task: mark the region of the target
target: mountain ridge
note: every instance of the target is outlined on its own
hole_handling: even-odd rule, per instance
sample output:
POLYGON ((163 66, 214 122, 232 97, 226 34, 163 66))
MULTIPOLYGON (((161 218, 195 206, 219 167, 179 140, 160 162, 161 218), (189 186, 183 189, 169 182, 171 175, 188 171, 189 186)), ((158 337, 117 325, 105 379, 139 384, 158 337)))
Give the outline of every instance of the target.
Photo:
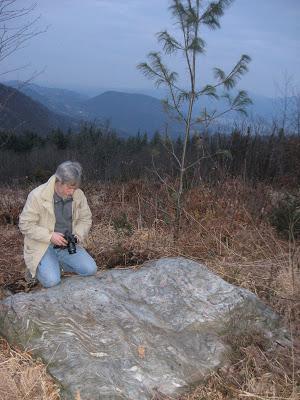
POLYGON ((58 128, 65 130, 76 127, 76 123, 73 119, 56 114, 52 112, 44 105, 34 100, 28 96, 13 88, 0 83, 0 131, 8 130, 16 133, 20 133, 26 130, 30 130, 38 133, 42 135, 45 135, 53 129, 58 128))
MULTIPOLYGON (((107 90, 93 97, 89 97, 78 92, 66 89, 44 87, 36 84, 29 83, 28 85, 15 81, 10 81, 11 85, 19 86, 20 91, 32 99, 42 104, 51 112, 64 117, 72 119, 74 127, 74 120, 79 125, 80 121, 87 121, 99 126, 109 126, 122 136, 133 135, 146 132, 151 136, 158 131, 162 133, 168 131, 171 136, 177 136, 182 133, 183 127, 179 122, 172 119, 165 113, 161 100, 157 97, 148 94, 142 93, 125 92, 117 90, 107 90)), ((251 97, 255 103, 247 109, 251 121, 263 117, 264 122, 269 122, 273 120, 276 112, 280 105, 280 99, 274 99, 249 93, 251 97)), ((195 103, 195 110, 205 107, 209 110, 224 108, 225 104, 223 100, 215 102, 208 98, 203 97, 195 103)), ((218 122, 222 125, 226 125, 240 119, 236 112, 230 114, 218 122)), ((158 97, 158 92, 163 97, 163 91, 153 90, 153 93, 158 97)))
POLYGON ((178 123, 174 123, 164 111, 161 101, 153 97, 141 94, 133 94, 115 91, 107 91, 86 101, 85 104, 87 114, 91 117, 97 118, 101 120, 107 120, 111 121, 112 127, 118 130, 122 129, 132 135, 146 132, 153 134, 158 131, 164 130, 167 123, 174 130, 179 131, 178 123))

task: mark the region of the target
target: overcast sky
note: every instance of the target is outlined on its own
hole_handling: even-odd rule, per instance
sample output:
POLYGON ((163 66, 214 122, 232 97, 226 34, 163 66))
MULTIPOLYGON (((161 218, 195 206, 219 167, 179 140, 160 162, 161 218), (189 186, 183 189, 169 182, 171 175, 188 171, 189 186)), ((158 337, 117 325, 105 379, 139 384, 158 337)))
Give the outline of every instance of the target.
MULTIPOLYGON (((154 87, 135 67, 138 63, 146 60, 147 54, 151 51, 161 50, 154 34, 167 28, 171 33, 175 28, 168 8, 169 0, 37 0, 37 5, 32 16, 41 15, 39 27, 49 26, 46 32, 34 38, 23 48, 0 64, 2 72, 27 64, 27 68, 5 75, 4 79, 26 79, 36 71, 41 72, 34 82, 49 86, 90 91, 95 94, 101 89, 145 89, 154 87)), ((241 54, 249 54, 252 59, 249 72, 241 81, 239 87, 261 95, 272 96, 276 95, 275 83, 282 85, 285 75, 292 76, 294 86, 300 87, 300 0, 235 0, 221 20, 221 28, 215 31, 203 30, 203 36, 207 43, 206 55, 198 60, 198 66, 202 83, 210 83, 212 78, 211 69, 216 66, 228 71, 239 58, 241 54)), ((181 58, 166 59, 170 66, 185 74, 181 58)), ((33 3, 28 0, 18 0, 17 3, 24 6, 33 3)))

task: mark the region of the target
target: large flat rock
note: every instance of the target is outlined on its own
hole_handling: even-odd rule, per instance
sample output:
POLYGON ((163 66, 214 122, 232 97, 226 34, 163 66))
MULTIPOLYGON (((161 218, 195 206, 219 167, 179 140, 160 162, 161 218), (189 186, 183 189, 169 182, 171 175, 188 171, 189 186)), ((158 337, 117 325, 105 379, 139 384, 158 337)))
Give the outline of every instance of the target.
POLYGON ((167 258, 148 263, 138 270, 126 269, 101 272, 96 277, 82 278, 77 276, 66 278, 58 286, 36 292, 16 294, 4 300, 0 308, 0 332, 12 343, 20 345, 42 358, 48 366, 49 372, 61 383, 63 399, 73 399, 78 390, 82 400, 149 400, 157 392, 174 396, 200 381, 212 370, 228 363, 226 355, 228 351, 222 338, 230 333, 231 325, 242 330, 255 327, 272 340, 282 333, 277 316, 251 293, 227 283, 200 264, 183 258, 167 258))

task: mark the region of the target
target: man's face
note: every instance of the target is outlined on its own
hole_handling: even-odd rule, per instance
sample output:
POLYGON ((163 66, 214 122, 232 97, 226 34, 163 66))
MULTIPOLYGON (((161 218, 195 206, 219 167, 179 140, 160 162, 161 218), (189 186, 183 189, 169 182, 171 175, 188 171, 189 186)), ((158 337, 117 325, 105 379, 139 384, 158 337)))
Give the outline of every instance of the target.
POLYGON ((58 181, 55 185, 55 190, 58 195, 64 199, 68 198, 72 198, 74 193, 77 188, 78 190, 78 185, 74 185, 66 183, 62 183, 58 181))

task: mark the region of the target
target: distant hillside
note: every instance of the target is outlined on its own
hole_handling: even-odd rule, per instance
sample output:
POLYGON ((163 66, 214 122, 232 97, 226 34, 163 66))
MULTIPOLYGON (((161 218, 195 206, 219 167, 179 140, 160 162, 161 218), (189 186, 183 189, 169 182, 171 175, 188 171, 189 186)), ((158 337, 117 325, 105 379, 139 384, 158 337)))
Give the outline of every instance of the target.
MULTIPOLYGON (((183 127, 177 122, 170 119, 163 109, 159 96, 164 97, 164 91, 160 90, 148 90, 147 93, 140 93, 113 91, 107 91, 90 99, 86 96, 74 91, 50 88, 30 83, 26 84, 16 81, 9 81, 9 85, 17 88, 32 99, 44 105, 52 112, 70 118, 74 126, 74 118, 78 121, 89 121, 100 126, 109 122, 110 126, 123 136, 134 135, 138 132, 147 132, 150 137, 157 131, 163 133, 168 125, 168 131, 171 136, 177 136, 183 131, 183 127), (151 92, 154 96, 150 96, 151 92)), ((247 108, 248 116, 253 120, 262 118, 266 121, 272 121, 280 107, 281 98, 274 99, 249 93, 250 96, 253 101, 253 105, 247 108)), ((206 97, 202 97, 194 104, 194 116, 197 116, 198 112, 204 108, 221 112, 228 108, 228 104, 222 98, 218 101, 206 97)), ((236 112, 226 114, 216 121, 216 123, 228 128, 236 121, 239 121, 240 117, 236 112)), ((53 115, 49 120, 58 119, 57 114, 54 119, 53 115)))
POLYGON ((0 84, 0 130, 11 130, 17 133, 23 132, 25 130, 32 130, 42 135, 47 134, 50 130, 58 127, 66 131, 69 127, 76 128, 77 122, 69 117, 64 117, 56 114, 50 111, 43 105, 33 100, 19 91, 10 87, 0 84))
MULTIPOLYGON (((280 105, 284 100, 280 98, 273 98, 260 95, 250 92, 248 92, 249 97, 253 100, 253 104, 247 107, 247 111, 249 116, 255 118, 257 117, 265 119, 267 121, 272 121, 277 112, 280 107, 280 105)), ((200 109, 206 108, 208 110, 215 110, 221 111, 228 108, 228 103, 221 98, 218 101, 205 96, 199 98, 195 103, 194 108, 194 116, 196 116, 200 109)), ((157 99, 164 99, 167 95, 167 90, 159 88, 160 89, 155 88, 151 89, 136 89, 135 91, 128 89, 128 93, 144 94, 144 95, 153 97, 157 99)), ((227 120, 232 121, 237 117, 238 113, 229 113, 223 116, 222 120, 227 120)), ((292 97, 288 98, 288 102, 292 102, 292 97)), ((230 95, 234 95, 233 93, 230 95)))
MULTIPOLYGON (((113 128, 125 131, 129 134, 135 134, 139 131, 146 132, 151 136, 158 130, 164 132, 166 124, 168 125, 168 131, 171 136, 176 136, 183 132, 183 127, 177 122, 170 120, 164 110, 160 99, 145 94, 127 93, 112 91, 108 91, 85 102, 85 113, 90 119, 109 120, 113 128)), ((250 94, 253 104, 247 108, 248 115, 254 118, 258 116, 263 116, 267 121, 272 118, 276 101, 262 96, 258 96, 250 94)), ((195 118, 204 107, 209 111, 216 110, 220 112, 228 109, 228 105, 222 98, 218 101, 210 99, 206 96, 201 98, 195 102, 194 109, 195 118)), ((235 112, 230 112, 215 122, 225 125, 232 122, 241 116, 235 112)))
POLYGON ((85 102, 85 109, 90 118, 96 118, 100 120, 109 120, 113 128, 125 131, 129 134, 134 135, 140 131, 141 133, 146 132, 150 135, 154 134, 158 130, 164 130, 167 122, 171 132, 180 132, 180 126, 169 119, 163 108, 161 101, 153 97, 141 94, 132 94, 113 91, 108 91, 85 102))
POLYGON ((20 91, 34 100, 37 101, 45 106, 50 110, 56 113, 74 117, 84 117, 83 107, 83 103, 88 99, 88 96, 72 91, 64 89, 54 88, 50 88, 30 83, 24 83, 17 81, 10 81, 5 83, 5 85, 10 86, 20 91))

